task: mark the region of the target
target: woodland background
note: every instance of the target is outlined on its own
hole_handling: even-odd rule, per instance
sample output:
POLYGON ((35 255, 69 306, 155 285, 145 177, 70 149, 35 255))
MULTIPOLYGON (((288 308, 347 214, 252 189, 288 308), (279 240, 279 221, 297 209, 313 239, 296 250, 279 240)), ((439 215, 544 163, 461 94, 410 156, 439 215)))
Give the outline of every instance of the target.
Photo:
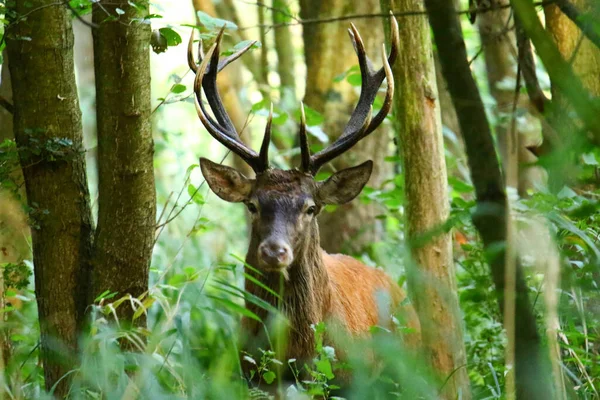
MULTIPOLYGON (((239 371, 238 323, 250 298, 242 289, 247 227, 244 207, 224 203, 210 194, 197 165, 200 155, 247 170, 204 131, 193 107, 192 76, 186 62, 186 41, 194 27, 209 44, 225 23, 227 49, 247 40, 259 40, 254 49, 218 75, 224 102, 243 138, 257 148, 271 101, 275 108, 272 163, 285 169, 296 165, 299 101, 304 101, 314 151, 331 141, 347 121, 360 89, 360 72, 346 31, 351 21, 360 29, 370 57, 379 67, 381 43, 385 43, 390 9, 399 22, 401 47, 394 71, 396 85, 393 111, 385 125, 318 177, 322 179, 336 169, 374 159, 375 172, 360 198, 343 207, 330 208, 320 218, 322 245, 327 251, 351 254, 368 264, 380 266, 407 288, 424 330, 423 350, 410 356, 391 333, 377 328, 348 355, 354 378, 343 394, 352 398, 600 399, 600 271, 599 228, 600 3, 592 0, 446 2, 441 0, 366 0, 354 2, 337 0, 263 1, 225 0, 88 1, 0 0, 0 188, 0 398, 262 398, 264 385, 278 381, 280 368, 307 369, 310 378, 282 388, 290 398, 322 398, 338 394, 334 375, 344 367, 319 340, 313 364, 300 367, 267 351, 254 363, 262 384, 249 390, 239 371), (366 348, 376 352, 379 364, 364 356, 366 348)), ((326 327, 314 327, 318 338, 326 327)))

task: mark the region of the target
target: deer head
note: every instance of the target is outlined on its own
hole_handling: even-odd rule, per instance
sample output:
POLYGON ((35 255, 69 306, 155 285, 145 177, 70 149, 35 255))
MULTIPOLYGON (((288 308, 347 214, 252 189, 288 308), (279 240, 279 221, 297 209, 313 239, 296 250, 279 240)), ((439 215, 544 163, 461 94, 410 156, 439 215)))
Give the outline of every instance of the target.
POLYGON ((247 259, 255 263, 254 267, 271 272, 285 272, 304 253, 319 243, 316 217, 326 204, 346 204, 358 195, 369 179, 373 165, 371 160, 357 166, 338 171, 325 181, 317 182, 314 177, 322 166, 347 151, 359 141, 371 133, 381 124, 391 108, 394 87, 391 66, 397 57, 399 36, 397 22, 391 17, 392 44, 390 53, 388 57, 383 46, 382 56, 383 68, 374 70, 358 31, 354 25, 348 30, 358 58, 362 80, 360 97, 347 125, 342 134, 328 147, 312 155, 309 150, 303 106, 299 131, 301 152, 301 168, 286 171, 269 167, 268 152, 271 132, 272 108, 268 118, 263 141, 258 154, 243 143, 225 110, 217 90, 216 79, 218 72, 249 49, 254 43, 249 44, 235 53, 219 61, 220 44, 224 29, 220 31, 213 46, 204 54, 201 42, 198 47, 199 66, 195 62, 193 54, 193 33, 188 46, 188 64, 196 74, 194 86, 198 116, 204 126, 213 137, 244 160, 256 172, 256 178, 251 179, 232 168, 214 163, 204 158, 200 159, 201 170, 211 190, 224 201, 245 203, 252 217, 252 235, 247 259), (383 79, 387 79, 387 88, 382 109, 372 118, 372 105, 383 79), (202 99, 203 88, 214 117, 210 116, 202 99))

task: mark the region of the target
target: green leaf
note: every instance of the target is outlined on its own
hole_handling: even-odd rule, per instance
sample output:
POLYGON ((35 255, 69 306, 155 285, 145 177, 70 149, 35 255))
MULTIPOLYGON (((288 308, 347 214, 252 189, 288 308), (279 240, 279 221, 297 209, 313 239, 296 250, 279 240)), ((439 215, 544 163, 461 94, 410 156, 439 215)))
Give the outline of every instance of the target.
POLYGON ((144 306, 138 307, 138 308, 135 312, 131 320, 135 320, 139 318, 142 314, 150 308, 155 301, 155 299, 150 297, 144 300, 142 304, 144 306))
POLYGON ((317 371, 325 375, 328 380, 330 380, 334 378, 335 377, 333 373, 330 361, 326 358, 321 358, 320 360, 316 362, 316 365, 317 371))
POLYGON ((195 203, 199 205, 201 205, 205 204, 205 200, 201 193, 200 193, 198 188, 196 188, 193 184, 189 184, 187 189, 191 200, 195 203))
MULTIPOLYGON (((306 120, 307 126, 316 126, 321 124, 324 122, 324 118, 322 114, 310 107, 304 104, 304 109, 306 120)), ((300 118, 300 110, 298 110, 294 114, 294 116, 299 122, 300 118)))
POLYGON ((448 182, 454 191, 461 193, 469 193, 473 191, 473 187, 467 183, 457 178, 451 176, 451 177, 448 178, 448 182))
POLYGON ((232 22, 223 19, 215 18, 201 11, 198 11, 197 14, 200 24, 208 30, 213 31, 220 30, 224 25, 226 29, 237 30, 238 28, 236 24, 232 22))
POLYGON ((276 378, 276 374, 275 373, 271 371, 268 371, 263 374, 263 378, 267 384, 271 384, 275 379, 276 378))
POLYGON ((169 46, 176 46, 182 43, 182 39, 180 35, 174 30, 171 28, 166 27, 164 28, 160 28, 159 31, 161 36, 165 39, 166 39, 168 47, 169 46))
POLYGON ((249 48, 252 49, 257 49, 262 47, 262 45, 260 42, 251 40, 245 40, 238 43, 232 48, 225 51, 220 54, 223 56, 228 56, 235 53, 243 48, 247 46, 251 43, 254 42, 254 44, 249 48))
POLYGON ((186 176, 190 174, 193 170, 199 167, 199 164, 193 164, 189 166, 186 171, 186 176))
POLYGON ((560 199, 568 198, 572 198, 577 196, 577 193, 567 186, 564 186, 559 192, 556 196, 560 199))
POLYGON ((116 8, 115 10, 117 14, 121 15, 125 14, 125 11, 120 8, 116 8))
POLYGON ((240 305, 231 301, 231 300, 212 295, 207 295, 207 297, 212 299, 221 304, 230 310, 248 318, 255 320, 259 322, 262 322, 260 318, 255 314, 251 311, 240 305))
POLYGON ((273 19, 275 23, 289 23, 292 19, 292 13, 288 5, 285 0, 273 0, 273 19))
POLYGON ((333 82, 338 83, 345 79, 348 75, 356 73, 360 73, 360 69, 358 65, 356 65, 349 68, 349 69, 342 73, 334 77, 333 82))
POLYGON ((184 85, 182 84, 176 84, 172 87, 171 92, 177 94, 182 93, 188 88, 184 85))
POLYGON ((254 113, 262 109, 267 109, 268 105, 269 107, 269 102, 265 99, 262 100, 252 105, 251 110, 254 113))
POLYGON ((597 161, 595 156, 594 153, 585 153, 582 155, 583 161, 586 165, 599 165, 598 161, 597 161))
POLYGON ((346 79, 348 83, 349 83, 353 86, 361 86, 362 82, 362 79, 360 74, 356 73, 351 73, 353 74, 348 75, 346 79))
POLYGON ((278 126, 285 124, 285 123, 288 119, 288 114, 284 112, 283 112, 274 113, 274 114, 272 122, 275 125, 280 125, 278 126))
POLYGON ((246 273, 244 273, 244 275, 245 279, 250 281, 260 287, 264 290, 268 292, 278 299, 281 299, 279 294, 274 291, 263 283, 258 280, 251 275, 246 273))
POLYGON ((113 298, 117 295, 117 292, 112 292, 111 294, 110 290, 106 290, 95 299, 94 302, 98 302, 101 300, 105 300, 113 298))

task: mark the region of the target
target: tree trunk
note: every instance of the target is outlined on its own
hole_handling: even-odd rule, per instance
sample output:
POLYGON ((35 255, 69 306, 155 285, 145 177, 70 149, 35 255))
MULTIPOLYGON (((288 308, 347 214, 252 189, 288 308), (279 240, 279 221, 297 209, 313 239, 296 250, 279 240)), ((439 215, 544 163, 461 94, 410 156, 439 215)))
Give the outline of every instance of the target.
MULTIPOLYGON (((516 112, 521 115, 526 115, 530 122, 515 124, 515 132, 511 132, 512 113, 515 100, 515 87, 517 75, 517 50, 514 29, 514 22, 511 9, 507 8, 510 0, 494 0, 491 5, 499 7, 499 9, 483 13, 477 15, 478 24, 490 91, 496 102, 495 109, 496 120, 495 129, 498 139, 506 186, 517 188, 522 196, 529 190, 546 184, 539 172, 539 167, 526 166, 536 162, 537 158, 527 147, 538 147, 542 141, 540 130, 526 129, 533 125, 532 116, 523 111, 528 107, 526 96, 521 96, 518 101, 516 112)), ((482 2, 483 7, 490 7, 490 2, 482 2)))
MULTIPOLYGON (((550 4, 545 7, 546 28, 550 34, 562 57, 570 63, 574 72, 581 81, 582 85, 592 96, 600 97, 600 51, 581 31, 556 5, 550 4)), ((571 103, 560 88, 555 79, 551 79, 552 102, 553 106, 548 117, 551 127, 558 134, 565 148, 572 147, 576 139, 573 135, 573 131, 580 123, 572 117, 572 111, 571 103)), ((568 158, 564 157, 558 160, 560 165, 553 168, 552 181, 554 190, 560 190, 565 183, 570 184, 575 174, 568 158)), ((582 11, 590 11, 593 2, 586 0, 570 0, 570 3, 582 11)))
MULTIPOLYGON (((295 52, 291 32, 289 26, 274 27, 275 48, 277 55, 277 70, 280 80, 280 101, 286 100, 289 104, 295 104, 296 102, 295 61, 295 52)), ((285 22, 286 18, 280 10, 284 8, 285 4, 283 0, 273 0, 272 3, 273 8, 272 13, 273 23, 277 24, 285 22)))
MULTIPOLYGON (((130 295, 137 298, 147 291, 149 270, 155 233, 156 205, 153 164, 153 146, 151 120, 150 71, 149 40, 151 31, 149 25, 133 21, 134 18, 143 18, 147 11, 140 11, 124 2, 112 3, 94 8, 93 21, 100 26, 93 30, 94 57, 97 106, 99 191, 98 225, 95 238, 95 248, 90 296, 94 298, 105 291, 118 292, 119 296, 130 295), (106 12, 118 17, 119 21, 106 21, 106 12), (125 9, 125 14, 118 16, 116 8, 125 9)), ((130 320, 133 308, 123 302, 124 310, 119 310, 121 318, 130 320)), ((146 325, 143 315, 136 323, 146 325)))
MULTIPOLYGON (((6 190, 6 186, 12 186, 11 182, 17 179, 22 183, 22 177, 20 167, 11 165, 7 167, 15 171, 6 176, 0 173, 0 222, 0 264, 9 263, 20 263, 28 252, 27 244, 25 238, 29 236, 29 232, 19 232, 26 227, 19 227, 25 223, 20 206, 6 190), (20 247, 25 244, 25 249, 20 247)), ((10 330, 7 324, 9 313, 5 312, 0 315, 0 325, 4 327, 0 332, 0 370, 5 371, 12 352, 10 330)), ((3 64, 0 64, 0 97, 7 102, 12 105, 12 90, 8 65, 8 56, 6 51, 3 51, 3 64)), ((13 127, 13 114, 0 105, 0 143, 14 138, 13 127)), ((6 291, 8 282, 4 281, 3 269, 0 267, 0 309, 4 309, 6 305, 6 291)), ((4 379, 8 379, 8 375, 4 375, 4 379)))
MULTIPOLYGON (((413 244, 410 249, 416 267, 410 269, 408 275, 408 288, 421 322, 423 346, 428 363, 441 382, 447 381, 440 396, 445 399, 470 398, 469 380, 465 366, 466 362, 452 248, 452 238, 450 233, 442 233, 420 245, 414 245, 444 223, 449 216, 449 201, 440 109, 432 52, 430 29, 426 16, 406 18, 399 22, 400 43, 399 58, 393 67, 395 81, 394 106, 395 126, 400 141, 401 155, 405 177, 406 223, 408 241, 413 244)), ((382 1, 382 8, 391 8, 396 14, 424 8, 420 0, 382 1)))
MULTIPOLYGON (((4 64, 0 64, 1 71, 0 84, 0 97, 12 104, 12 90, 8 62, 8 54, 6 50, 3 53, 4 64)), ((4 107, 0 106, 0 143, 7 139, 14 139, 13 128, 13 115, 4 107)))
MULTIPOLYGON (((345 21, 322 24, 305 25, 303 30, 307 73, 307 78, 304 102, 324 116, 323 130, 329 135, 330 143, 342 133, 356 104, 358 97, 357 90, 346 81, 335 83, 334 78, 358 63, 357 59, 347 33, 350 22, 354 23, 360 31, 369 57, 378 65, 381 58, 381 46, 384 41, 384 34, 379 19, 357 19, 353 21, 345 21), (376 28, 372 27, 376 20, 376 28)), ((341 251, 354 253, 364 250, 368 245, 378 242, 383 234, 380 222, 376 217, 381 211, 377 205, 373 203, 366 205, 355 201, 339 207, 334 212, 325 212, 320 215, 321 245, 326 251, 335 253, 341 251)), ((380 187, 386 177, 390 166, 384 160, 390 144, 388 130, 383 126, 375 133, 361 141, 350 151, 332 163, 335 170, 353 166, 367 159, 374 159, 374 168, 368 185, 372 187, 380 187)), ((340 0, 301 0, 300 16, 304 19, 353 14, 379 13, 380 8, 378 0, 368 0, 360 2, 351 2, 340 0)))
MULTIPOLYGON (((81 116, 74 75, 72 17, 67 7, 47 7, 50 2, 42 0, 17 0, 13 10, 20 16, 34 8, 38 11, 29 14, 27 19, 16 24, 7 44, 15 110, 14 119, 14 131, 21 158, 30 213, 35 222, 32 228, 33 257, 35 272, 35 285, 40 323, 42 352, 46 388, 50 390, 57 381, 73 368, 79 329, 87 305, 86 296, 92 238, 92 225, 82 140, 81 116), (28 36, 31 40, 15 39, 28 36)), ((68 391, 70 378, 66 377, 59 382, 54 393, 58 397, 64 397, 68 391)))
MULTIPOLYGON (((506 254, 503 246, 507 237, 507 203, 501 171, 498 164, 492 136, 479 91, 471 74, 467 59, 466 49, 463 39, 459 20, 451 3, 444 0, 426 0, 425 2, 437 49, 439 53, 442 70, 456 109, 464 140, 477 200, 477 208, 473 215, 473 221, 482 238, 488 258, 502 313, 504 305, 503 296, 505 288, 505 264, 506 254)), ((517 262, 515 278, 515 358, 516 394, 518 399, 545 400, 552 398, 552 391, 549 377, 551 376, 547 360, 536 325, 536 321, 528 295, 527 286, 517 262)))
MULTIPOLYGON (((586 89, 594 96, 600 96, 600 50, 590 40, 585 37, 576 25, 561 12, 557 6, 553 4, 545 6, 546 26, 564 59, 572 62, 572 66, 574 71, 580 79, 586 89)), ((592 0, 570 0, 570 2, 580 10, 585 11, 589 11, 592 5, 592 0)), ((552 93, 553 101, 557 100, 560 108, 565 105, 566 101, 557 87, 553 83, 552 88, 552 93)))
POLYGON ((256 0, 256 8, 259 28, 259 39, 261 43, 260 54, 259 73, 257 82, 263 99, 270 99, 270 87, 268 79, 269 72, 268 53, 266 20, 265 19, 267 13, 265 7, 263 0, 256 0))

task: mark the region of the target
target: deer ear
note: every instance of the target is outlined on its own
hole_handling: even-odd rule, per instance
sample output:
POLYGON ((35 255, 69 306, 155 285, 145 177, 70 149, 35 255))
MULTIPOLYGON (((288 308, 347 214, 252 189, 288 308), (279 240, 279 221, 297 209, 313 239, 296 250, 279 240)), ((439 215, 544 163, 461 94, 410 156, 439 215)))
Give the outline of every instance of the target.
POLYGON ((201 170, 206 181, 213 192, 222 199, 229 202, 241 202, 247 199, 252 189, 253 180, 247 178, 242 174, 233 168, 215 163, 205 158, 200 158, 200 164, 201 170))
POLYGON ((317 198, 325 204, 330 204, 337 205, 346 203, 352 200, 359 194, 370 178, 373 166, 373 162, 369 160, 357 166, 338 171, 325 181, 320 184, 317 193, 317 198))

